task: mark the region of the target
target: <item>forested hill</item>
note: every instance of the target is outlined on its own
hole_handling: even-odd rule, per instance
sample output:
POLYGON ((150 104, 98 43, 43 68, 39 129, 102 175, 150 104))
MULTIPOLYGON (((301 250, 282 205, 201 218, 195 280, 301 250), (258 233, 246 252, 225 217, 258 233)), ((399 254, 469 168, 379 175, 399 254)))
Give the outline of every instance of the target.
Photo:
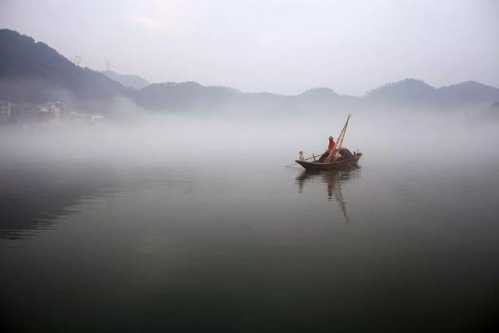
POLYGON ((42 42, 37 42, 32 38, 7 29, 1 29, 0 34, 0 99, 18 103, 24 102, 35 103, 42 103, 53 100, 59 100, 69 104, 88 104, 88 102, 109 102, 117 96, 129 96, 129 91, 121 85, 102 74, 87 68, 82 68, 76 65, 42 42))

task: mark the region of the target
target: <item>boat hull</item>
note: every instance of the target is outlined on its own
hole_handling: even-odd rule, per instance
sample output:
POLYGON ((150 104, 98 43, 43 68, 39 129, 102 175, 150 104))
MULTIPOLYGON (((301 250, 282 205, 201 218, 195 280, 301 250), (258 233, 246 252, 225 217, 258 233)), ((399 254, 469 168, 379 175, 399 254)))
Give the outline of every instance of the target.
POLYGON ((351 167, 355 167, 362 155, 362 153, 356 153, 350 158, 346 160, 338 161, 329 163, 315 162, 302 161, 296 160, 295 162, 297 163, 307 170, 328 170, 346 168, 351 167))

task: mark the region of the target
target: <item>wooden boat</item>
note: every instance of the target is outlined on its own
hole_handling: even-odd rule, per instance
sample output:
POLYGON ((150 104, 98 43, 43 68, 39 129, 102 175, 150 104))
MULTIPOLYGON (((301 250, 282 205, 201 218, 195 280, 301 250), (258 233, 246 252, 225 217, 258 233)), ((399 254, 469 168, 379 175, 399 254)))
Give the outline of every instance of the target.
POLYGON ((348 158, 342 159, 338 161, 332 162, 327 163, 318 161, 304 161, 296 160, 295 162, 297 163, 307 170, 317 170, 315 171, 324 170, 328 170, 352 167, 356 167, 357 163, 361 157, 363 153, 355 153, 348 158))
MULTIPOLYGON (((330 151, 329 150, 322 154, 322 155, 317 162, 315 154, 311 157, 306 159, 295 160, 295 162, 303 167, 307 170, 316 171, 338 169, 348 167, 355 168, 357 163, 363 154, 359 152, 353 154, 346 148, 342 147, 343 142, 351 115, 349 115, 346 122, 341 131, 334 149, 330 151), (334 160, 334 162, 325 162, 328 160, 334 160), (307 161, 313 158, 313 162, 307 161)), ((299 155, 303 157, 301 150, 299 155)), ((290 166, 295 164, 291 164, 290 166)))

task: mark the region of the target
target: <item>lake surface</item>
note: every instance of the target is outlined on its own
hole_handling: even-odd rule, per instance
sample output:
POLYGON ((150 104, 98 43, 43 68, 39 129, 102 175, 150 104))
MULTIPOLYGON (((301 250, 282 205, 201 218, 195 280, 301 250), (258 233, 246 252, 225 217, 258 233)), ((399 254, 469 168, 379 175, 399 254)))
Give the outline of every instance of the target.
POLYGON ((396 332, 487 332, 499 327, 496 317, 499 303, 499 159, 491 155, 482 163, 458 157, 435 156, 423 163, 412 157, 380 156, 369 150, 360 161, 360 168, 327 173, 307 173, 298 167, 283 167, 294 158, 285 152, 260 158, 248 157, 244 154, 220 157, 215 152, 204 155, 117 157, 95 159, 50 157, 28 159, 14 156, 3 158, 0 166, 0 330, 16 332, 396 332))

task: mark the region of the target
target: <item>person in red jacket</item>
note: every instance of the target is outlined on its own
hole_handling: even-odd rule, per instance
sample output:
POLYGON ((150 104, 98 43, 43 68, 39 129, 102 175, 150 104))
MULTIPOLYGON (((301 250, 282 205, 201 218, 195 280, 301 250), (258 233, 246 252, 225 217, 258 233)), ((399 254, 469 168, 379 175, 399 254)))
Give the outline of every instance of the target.
POLYGON ((329 143, 327 149, 327 151, 323 154, 319 160, 319 162, 331 162, 326 160, 329 156, 331 151, 334 150, 335 146, 336 146, 336 142, 335 142, 333 137, 331 135, 329 138, 329 143))
POLYGON ((331 135, 329 138, 329 142, 327 152, 328 150, 329 156, 324 161, 328 163, 331 162, 335 160, 335 156, 331 155, 334 150, 336 146, 336 142, 335 142, 333 137, 331 135))
POLYGON ((335 148, 336 144, 333 137, 331 135, 329 138, 329 144, 327 150, 329 152, 333 150, 335 148))

